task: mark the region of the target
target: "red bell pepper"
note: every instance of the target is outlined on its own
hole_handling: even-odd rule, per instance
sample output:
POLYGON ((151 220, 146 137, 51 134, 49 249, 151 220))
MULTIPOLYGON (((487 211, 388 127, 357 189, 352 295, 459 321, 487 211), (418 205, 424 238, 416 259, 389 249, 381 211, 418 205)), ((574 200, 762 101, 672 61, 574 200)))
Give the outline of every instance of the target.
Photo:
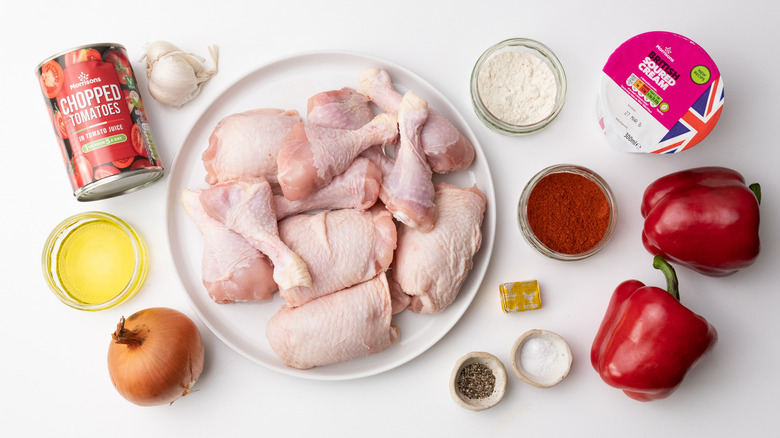
POLYGON ((742 175, 733 170, 720 167, 702 167, 669 174, 659 179, 648 186, 644 193, 641 208, 644 224, 642 239, 647 250, 654 255, 661 255, 671 262, 680 264, 703 274, 718 277, 729 275, 752 264, 758 256, 760 248, 759 233, 759 217, 760 185, 754 184, 748 187, 742 175))
POLYGON ((704 318, 694 313, 680 303, 677 278, 674 269, 661 256, 656 256, 652 265, 666 274, 668 292, 658 287, 647 286, 636 280, 629 280, 622 283, 615 289, 591 348, 591 363, 604 381, 611 386, 621 389, 631 398, 641 401, 650 401, 667 397, 676 389, 692 366, 712 349, 717 341, 717 331, 704 318))

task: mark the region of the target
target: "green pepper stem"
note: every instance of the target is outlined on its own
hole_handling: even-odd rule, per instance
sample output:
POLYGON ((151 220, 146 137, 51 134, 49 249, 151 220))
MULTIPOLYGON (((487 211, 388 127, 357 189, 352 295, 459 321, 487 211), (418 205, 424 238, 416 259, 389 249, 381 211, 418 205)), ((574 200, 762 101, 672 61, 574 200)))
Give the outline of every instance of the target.
POLYGON ((680 301, 678 278, 674 269, 661 255, 655 255, 653 262, 653 267, 662 271, 663 272, 667 282, 667 290, 676 300, 680 301))
POLYGON ((754 183, 749 185, 749 189, 753 192, 756 197, 759 204, 760 206, 761 198, 761 188, 759 184, 760 183, 754 183))

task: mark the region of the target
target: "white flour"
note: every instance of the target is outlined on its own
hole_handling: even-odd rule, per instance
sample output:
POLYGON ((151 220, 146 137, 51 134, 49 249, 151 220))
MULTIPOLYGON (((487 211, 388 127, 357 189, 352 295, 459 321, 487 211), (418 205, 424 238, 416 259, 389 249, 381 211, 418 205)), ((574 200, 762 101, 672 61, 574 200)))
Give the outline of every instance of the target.
POLYGON ((532 53, 507 51, 497 54, 486 61, 480 71, 477 84, 480 96, 487 110, 497 118, 507 123, 518 125, 527 125, 539 122, 552 113, 557 93, 557 87, 554 75, 550 67, 541 59, 532 53))

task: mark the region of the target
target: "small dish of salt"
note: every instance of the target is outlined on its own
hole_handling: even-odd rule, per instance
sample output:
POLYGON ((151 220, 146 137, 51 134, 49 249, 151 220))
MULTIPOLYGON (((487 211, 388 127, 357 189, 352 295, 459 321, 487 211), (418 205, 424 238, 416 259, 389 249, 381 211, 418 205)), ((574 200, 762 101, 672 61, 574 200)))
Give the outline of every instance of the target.
POLYGON ((572 354, 568 343, 559 335, 550 331, 533 329, 520 336, 513 345, 511 356, 512 366, 516 375, 525 382, 540 388, 549 388, 559 383, 568 375, 572 362, 572 354))

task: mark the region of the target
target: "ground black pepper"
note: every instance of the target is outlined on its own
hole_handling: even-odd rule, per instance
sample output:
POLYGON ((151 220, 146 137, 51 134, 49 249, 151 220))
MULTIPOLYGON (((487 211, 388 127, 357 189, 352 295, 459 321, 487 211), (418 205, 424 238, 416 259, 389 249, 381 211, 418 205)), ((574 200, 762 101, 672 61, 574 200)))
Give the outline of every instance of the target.
POLYGON ((460 392, 467 397, 473 399, 482 399, 490 396, 493 392, 495 387, 496 379, 491 369, 482 363, 474 362, 462 368, 457 381, 457 386, 460 392))

